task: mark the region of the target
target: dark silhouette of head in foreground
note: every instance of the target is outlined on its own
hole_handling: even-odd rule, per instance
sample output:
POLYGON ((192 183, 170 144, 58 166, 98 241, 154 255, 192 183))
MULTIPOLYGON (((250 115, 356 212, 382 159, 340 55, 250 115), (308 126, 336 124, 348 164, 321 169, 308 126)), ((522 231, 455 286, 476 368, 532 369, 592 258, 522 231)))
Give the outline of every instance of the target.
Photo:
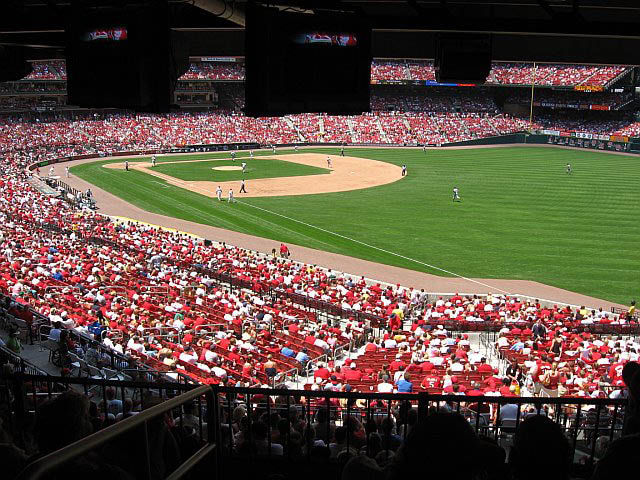
POLYGON ((467 420, 458 413, 433 413, 412 428, 403 444, 398 450, 393 462, 389 467, 389 479, 422 478, 428 473, 429 478, 449 478, 470 479, 489 471, 499 469, 504 464, 505 456, 504 450, 496 445, 479 438, 467 420))
POLYGON ((514 443, 509 456, 509 465, 513 480, 545 479, 554 480, 564 480, 569 478, 571 467, 571 451, 568 439, 564 435, 561 427, 546 416, 536 415, 528 418, 522 422, 515 434, 514 443))

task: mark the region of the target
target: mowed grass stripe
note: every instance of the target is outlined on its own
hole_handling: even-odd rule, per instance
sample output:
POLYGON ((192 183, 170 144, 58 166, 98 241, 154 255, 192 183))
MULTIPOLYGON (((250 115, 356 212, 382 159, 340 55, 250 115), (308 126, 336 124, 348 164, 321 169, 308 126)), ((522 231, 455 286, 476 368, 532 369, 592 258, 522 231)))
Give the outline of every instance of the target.
MULTIPOLYGON (((399 149, 347 149, 344 154, 408 165, 409 176, 398 182, 365 190, 320 195, 246 199, 249 203, 423 262, 439 266, 465 276, 530 279, 622 303, 636 296, 640 277, 640 268, 638 208, 640 197, 634 182, 640 171, 640 159, 583 150, 531 147, 455 150, 429 150, 426 155, 421 150, 399 149), (451 202, 451 188, 459 186, 463 200, 460 204, 451 202), (574 174, 565 174, 565 163, 571 163, 574 174)), ((428 272, 426 267, 276 216, 240 205, 218 208, 209 199, 197 194, 185 195, 153 183, 133 194, 142 179, 117 177, 98 185, 116 194, 114 183, 121 183, 119 190, 128 193, 127 201, 164 214, 274 239, 428 272), (155 188, 158 195, 171 194, 171 202, 139 198, 150 196, 155 188)), ((99 168, 76 173, 96 185, 106 169, 99 168)), ((339 148, 305 149, 304 153, 318 152, 334 156, 334 162, 339 162, 339 148)))

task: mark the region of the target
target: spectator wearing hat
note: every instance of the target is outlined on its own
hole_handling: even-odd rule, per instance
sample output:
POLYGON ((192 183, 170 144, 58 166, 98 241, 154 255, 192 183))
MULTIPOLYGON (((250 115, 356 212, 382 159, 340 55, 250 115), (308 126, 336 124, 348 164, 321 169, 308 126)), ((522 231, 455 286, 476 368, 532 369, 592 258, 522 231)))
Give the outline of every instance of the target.
POLYGON ((355 362, 351 362, 349 368, 344 371, 344 374, 345 380, 350 381, 359 381, 362 379, 362 375, 363 375, 361 370, 357 369, 357 366, 355 362))

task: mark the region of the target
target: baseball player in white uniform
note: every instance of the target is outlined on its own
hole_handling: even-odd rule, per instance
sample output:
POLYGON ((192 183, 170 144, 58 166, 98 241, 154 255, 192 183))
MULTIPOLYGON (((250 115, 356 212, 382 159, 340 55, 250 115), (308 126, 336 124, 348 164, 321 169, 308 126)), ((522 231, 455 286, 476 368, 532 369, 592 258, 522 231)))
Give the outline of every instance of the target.
POLYGON ((65 172, 66 178, 70 178, 70 174, 69 167, 67 166, 65 166, 65 172))
POLYGON ((55 176, 54 175, 54 168, 55 167, 51 166, 49 172, 49 177, 55 176))
POLYGON ((242 173, 246 173, 246 164, 247 166, 246 162, 242 162, 241 165, 242 169, 242 173))
POLYGON ((232 161, 235 161, 236 157, 236 152, 234 151, 231 152, 231 157, 232 161))
POLYGON ((250 150, 250 158, 253 159, 253 150, 250 150))
POLYGON ((233 203, 235 202, 233 190, 230 187, 228 194, 228 203, 233 203))
POLYGON ((155 167, 156 165, 156 157, 154 154, 151 158, 152 167, 155 167))
POLYGON ((459 195, 459 191, 457 187, 454 187, 453 192, 453 201, 455 202, 456 200, 461 201, 461 199, 459 195))
POLYGON ((218 201, 221 201, 222 194, 222 190, 220 186, 218 186, 215 191, 218 201))
POLYGON ((275 145, 272 145, 272 152, 275 156, 276 152, 276 148, 275 145))
POLYGON ((327 168, 330 169, 332 168, 332 162, 330 157, 328 155, 327 158, 327 168))

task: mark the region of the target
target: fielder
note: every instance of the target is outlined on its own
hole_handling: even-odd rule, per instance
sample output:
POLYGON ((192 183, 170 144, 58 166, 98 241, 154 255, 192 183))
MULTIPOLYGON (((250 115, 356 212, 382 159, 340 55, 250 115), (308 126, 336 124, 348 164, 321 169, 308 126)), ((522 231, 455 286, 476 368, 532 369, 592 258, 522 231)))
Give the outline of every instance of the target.
POLYGON ((221 201, 222 194, 222 190, 220 186, 218 186, 215 191, 218 201, 221 201))
POLYGON ((457 199, 457 201, 461 201, 461 199, 459 195, 459 191, 457 187, 454 187, 453 192, 453 199, 454 203, 457 199))
POLYGON ((345 157, 344 156, 344 148, 342 145, 341 150, 341 156, 345 157))
POLYGON ((427 154, 426 153, 426 144, 424 144, 423 147, 423 153, 427 154))
POLYGON ((235 161, 236 157, 236 152, 234 151, 231 152, 231 157, 232 161, 235 161))
POLYGON ((233 195, 233 191, 230 187, 228 195, 228 203, 235 203, 234 194, 233 195))
POLYGON ((129 162, 127 161, 125 161, 125 170, 128 171, 129 171, 129 162))
POLYGON ((402 167, 402 174, 400 175, 405 176, 406 176, 407 172, 407 168, 406 164, 403 164, 402 167))
POLYGON ((241 182, 241 187, 239 193, 247 193, 245 186, 245 181, 243 178, 241 182))
POLYGON ((242 162, 241 164, 242 170, 243 175, 245 172, 246 174, 246 164, 247 166, 246 162, 242 162))
POLYGON ((272 152, 275 156, 276 152, 276 148, 275 145, 272 145, 272 152))
POLYGON ((570 164, 568 163, 567 162, 566 168, 566 172, 567 174, 571 174, 572 172, 572 168, 570 164))
POLYGON ((327 158, 327 167, 328 169, 332 169, 332 162, 330 157, 328 155, 327 158))
POLYGON ((253 150, 250 150, 250 158, 253 159, 253 150))
POLYGON ((156 157, 154 154, 151 158, 152 167, 155 167, 156 165, 156 157))

